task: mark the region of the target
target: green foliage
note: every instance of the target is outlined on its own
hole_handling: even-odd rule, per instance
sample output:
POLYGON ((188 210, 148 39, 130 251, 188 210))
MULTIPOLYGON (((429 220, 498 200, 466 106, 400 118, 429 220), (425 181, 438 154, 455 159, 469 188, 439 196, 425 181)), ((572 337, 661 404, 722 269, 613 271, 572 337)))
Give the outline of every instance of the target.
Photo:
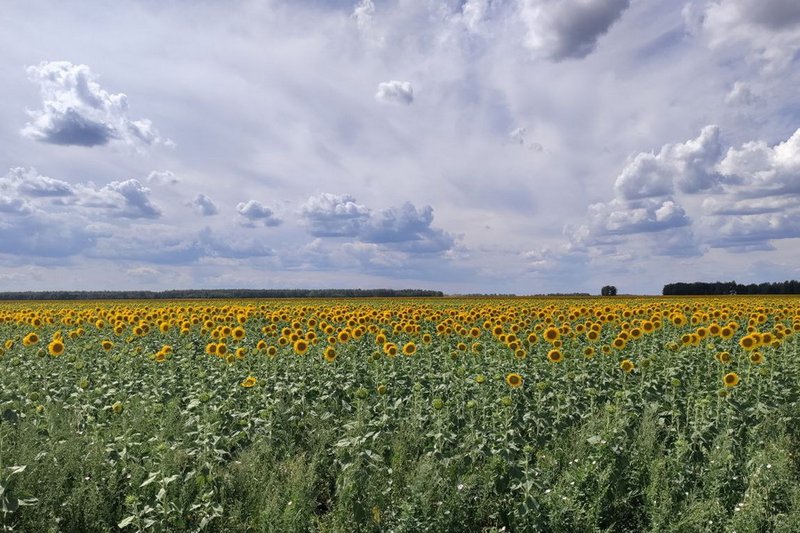
MULTIPOLYGON (((737 338, 666 347, 688 330, 665 322, 662 329, 629 343, 625 351, 584 357, 585 337, 563 335, 563 362, 547 362, 548 343, 524 343, 527 357, 519 358, 477 320, 463 326, 480 328, 481 350, 458 350, 458 334, 436 334, 436 323, 420 320, 421 331, 391 335, 399 347, 410 340, 419 344, 413 357, 377 355, 373 333, 336 346, 337 359, 326 363, 321 342, 299 357, 286 345, 272 358, 256 349, 266 313, 251 313, 243 325, 248 335, 230 346, 247 348, 247 356, 229 360, 204 353, 209 337, 197 327, 183 335, 176 328, 142 337, 119 335, 107 353, 98 346, 108 332, 85 323, 86 333, 68 340, 65 355, 52 358, 41 345, 22 346, 27 324, 0 322, 0 340, 16 341, 0 358, 0 519, 6 531, 213 531, 350 532, 573 531, 654 532, 717 531, 794 532, 800 522, 800 433, 798 337, 788 337, 778 346, 763 347, 767 363, 754 367, 741 355, 725 368, 713 357, 719 350, 737 350, 737 338), (736 370, 743 378, 738 387, 722 390, 722 374, 736 370), (149 357, 166 343, 174 348, 163 364, 149 357), (504 379, 512 371, 524 376, 524 385, 512 389, 504 379), (633 360, 636 370, 625 374, 618 365, 622 357, 633 360), (240 385, 248 375, 258 379, 252 389, 240 385), (425 332, 433 335, 429 345, 419 341, 425 332)), ((596 346, 609 345, 617 332, 605 326, 596 346)), ((43 324, 40 338, 49 339, 62 324, 43 324)), ((279 331, 298 317, 276 322, 279 331)))

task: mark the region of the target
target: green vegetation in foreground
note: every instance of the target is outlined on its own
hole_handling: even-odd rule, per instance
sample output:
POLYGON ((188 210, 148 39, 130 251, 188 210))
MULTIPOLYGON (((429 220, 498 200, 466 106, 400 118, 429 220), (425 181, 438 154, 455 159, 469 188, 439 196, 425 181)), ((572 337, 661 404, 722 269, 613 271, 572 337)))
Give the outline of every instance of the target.
MULTIPOLYGON (((766 312, 760 331, 772 330, 779 322, 791 328, 800 308, 798 300, 734 300, 747 311, 736 319, 742 328, 733 339, 710 338, 696 346, 680 344, 680 337, 700 325, 675 326, 665 316, 662 328, 606 355, 599 349, 615 339, 628 307, 648 310, 692 307, 692 300, 542 301, 542 305, 575 326, 591 315, 566 320, 572 306, 607 305, 620 320, 604 324, 599 342, 590 345, 582 336, 563 336, 563 362, 548 363, 548 342, 529 343, 525 335, 541 322, 539 301, 448 301, 438 304, 361 302, 336 305, 357 316, 390 311, 384 326, 398 348, 415 341, 415 355, 387 357, 371 333, 335 346, 335 361, 323 360, 324 341, 299 356, 287 344, 272 358, 255 347, 262 337, 277 348, 277 337, 264 336, 261 328, 274 323, 278 330, 319 318, 333 305, 269 302, 260 307, 246 304, 245 338, 229 346, 247 348, 243 358, 222 358, 206 354, 209 337, 196 325, 182 335, 176 327, 136 337, 85 323, 73 340, 62 323, 41 325, 38 344, 24 346, 21 339, 35 328, 15 321, 0 322, 0 340, 15 340, 0 358, 0 525, 7 531, 49 532, 138 531, 381 531, 414 532, 512 531, 791 532, 800 530, 800 407, 800 361, 796 334, 761 350, 766 361, 754 366, 738 345, 752 313, 766 312), (525 324, 519 335, 526 356, 517 357, 483 325, 494 310, 507 317, 514 308, 518 317, 504 322, 525 324), (425 318, 439 312, 464 326, 481 328, 478 338, 436 333, 437 322, 425 318), (46 346, 57 329, 64 332, 66 351, 55 358, 46 346), (412 320, 416 310, 420 332, 394 334, 393 325, 412 320), (736 387, 723 388, 722 376, 733 371, 742 379, 736 387), (525 383, 512 389, 505 380, 509 373, 520 373, 525 383), (723 366, 714 356, 723 349, 733 354, 733 362, 723 366), (165 344, 173 348, 162 364, 152 358, 165 344), (622 358, 635 364, 631 374, 619 369, 622 358), (107 352, 98 346, 108 336, 115 345, 107 352), (248 375, 257 378, 254 387, 241 386, 248 375), (420 340, 425 331, 433 335, 429 345, 420 340), (588 346, 598 347, 592 357, 583 355, 588 346)), ((698 299, 702 310, 728 304, 698 299)), ((143 316, 162 308, 136 307, 143 316)), ((222 310, 222 304, 206 302, 200 306, 222 310)), ((60 312, 37 306, 36 313, 60 312)))

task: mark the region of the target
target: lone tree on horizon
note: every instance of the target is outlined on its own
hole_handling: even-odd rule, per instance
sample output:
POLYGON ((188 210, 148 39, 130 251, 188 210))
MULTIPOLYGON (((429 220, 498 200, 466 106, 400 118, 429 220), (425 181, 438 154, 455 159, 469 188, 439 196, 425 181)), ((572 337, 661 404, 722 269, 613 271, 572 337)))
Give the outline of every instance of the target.
POLYGON ((607 285, 601 288, 601 296, 616 296, 617 294, 617 288, 611 285, 607 285))

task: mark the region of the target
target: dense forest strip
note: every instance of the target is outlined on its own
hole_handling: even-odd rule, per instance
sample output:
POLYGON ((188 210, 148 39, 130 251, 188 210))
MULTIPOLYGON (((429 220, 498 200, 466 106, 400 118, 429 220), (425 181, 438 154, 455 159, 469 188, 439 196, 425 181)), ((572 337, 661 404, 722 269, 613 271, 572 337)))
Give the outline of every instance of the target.
POLYGON ((742 284, 738 284, 734 281, 728 282, 711 282, 673 283, 665 285, 662 292, 663 295, 722 295, 735 294, 744 295, 789 294, 800 294, 800 281, 794 280, 788 280, 782 282, 751 284, 746 285, 742 284))
POLYGON ((142 299, 147 300, 196 299, 258 299, 281 298, 377 298, 444 297, 443 292, 432 290, 408 289, 189 289, 183 290, 149 291, 34 291, 0 292, 0 300, 116 300, 142 299))

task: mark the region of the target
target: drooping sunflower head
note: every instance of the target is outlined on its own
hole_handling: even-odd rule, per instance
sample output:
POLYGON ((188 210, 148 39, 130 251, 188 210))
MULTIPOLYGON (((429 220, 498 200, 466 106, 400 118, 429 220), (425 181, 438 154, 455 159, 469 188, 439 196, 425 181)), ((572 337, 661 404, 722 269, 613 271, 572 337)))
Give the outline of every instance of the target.
POLYGON ((240 384, 241 387, 246 388, 251 388, 256 385, 258 379, 252 376, 249 376, 243 380, 240 384))

